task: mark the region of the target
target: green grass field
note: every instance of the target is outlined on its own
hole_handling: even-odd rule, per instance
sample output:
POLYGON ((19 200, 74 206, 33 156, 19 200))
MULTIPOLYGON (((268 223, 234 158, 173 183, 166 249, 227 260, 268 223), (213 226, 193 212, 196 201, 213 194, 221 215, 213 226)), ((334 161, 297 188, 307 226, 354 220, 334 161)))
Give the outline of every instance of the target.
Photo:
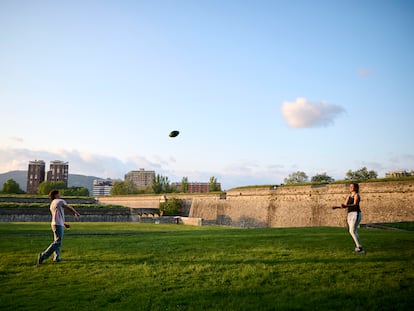
POLYGON ((48 223, 0 223, 0 280, 1 284, 0 301, 0 310, 414 310, 414 232, 405 230, 385 230, 361 228, 359 232, 367 255, 353 254, 353 241, 345 228, 236 229, 219 227, 197 227, 178 225, 162 225, 127 223, 74 223, 72 230, 66 231, 62 248, 62 263, 55 264, 49 259, 39 267, 35 266, 37 254, 46 248, 53 238, 48 223))

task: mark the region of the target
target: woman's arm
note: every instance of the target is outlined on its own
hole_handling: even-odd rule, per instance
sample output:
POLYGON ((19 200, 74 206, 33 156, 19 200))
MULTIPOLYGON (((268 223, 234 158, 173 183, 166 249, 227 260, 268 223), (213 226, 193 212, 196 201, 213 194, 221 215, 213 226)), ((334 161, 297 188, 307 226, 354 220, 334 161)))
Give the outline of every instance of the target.
POLYGON ((346 199, 344 204, 340 204, 343 206, 349 205, 348 204, 350 200, 350 195, 348 195, 346 199))
POLYGON ((349 196, 348 198, 345 203, 346 204, 342 204, 342 207, 345 208, 356 206, 358 206, 360 202, 360 197, 358 193, 357 192, 354 196, 354 199, 352 204, 349 204, 349 196))

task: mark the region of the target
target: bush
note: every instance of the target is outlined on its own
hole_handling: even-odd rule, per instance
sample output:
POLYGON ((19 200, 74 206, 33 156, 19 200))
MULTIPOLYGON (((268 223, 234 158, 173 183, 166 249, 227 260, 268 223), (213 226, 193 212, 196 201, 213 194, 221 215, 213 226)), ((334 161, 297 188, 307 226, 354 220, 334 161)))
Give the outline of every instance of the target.
POLYGON ((180 215, 182 212, 183 205, 183 201, 177 198, 169 198, 164 202, 160 202, 160 204, 159 208, 162 214, 165 215, 180 215))

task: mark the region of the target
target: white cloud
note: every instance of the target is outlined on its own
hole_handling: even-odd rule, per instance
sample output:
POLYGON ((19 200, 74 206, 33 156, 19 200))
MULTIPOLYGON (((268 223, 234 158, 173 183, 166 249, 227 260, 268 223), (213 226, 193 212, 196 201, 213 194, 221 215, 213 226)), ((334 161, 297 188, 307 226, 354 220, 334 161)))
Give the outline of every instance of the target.
POLYGON ((359 77, 366 78, 367 78, 375 74, 375 70, 371 68, 360 68, 357 70, 357 74, 359 77))
POLYGON ((325 127, 333 124, 335 118, 346 111, 343 108, 337 105, 331 104, 324 102, 311 102, 304 98, 298 98, 293 102, 283 102, 281 109, 283 115, 287 122, 288 126, 295 128, 321 127, 325 127))
POLYGON ((126 172, 140 168, 151 169, 160 168, 157 164, 153 163, 142 157, 135 157, 124 161, 114 157, 102 155, 92 154, 75 150, 66 150, 62 149, 54 150, 39 150, 0 148, 0 172, 6 172, 14 170, 27 170, 29 161, 38 160, 44 160, 48 169, 49 161, 58 160, 69 162, 69 169, 70 173, 94 176, 105 178, 123 178, 126 172))
POLYGON ((24 142, 24 139, 20 137, 15 136, 11 137, 8 138, 14 142, 20 143, 24 142))
MULTIPOLYGON (((32 150, 20 148, 0 148, 0 173, 3 173, 15 170, 27 170, 29 161, 38 160, 44 160, 48 170, 50 161, 57 160, 69 162, 69 170, 70 174, 77 174, 93 176, 103 178, 124 179, 124 175, 131 170, 136 170, 143 168, 146 170, 153 170, 158 174, 164 176, 168 176, 171 182, 178 182, 185 176, 189 177, 191 181, 208 182, 210 177, 213 176, 219 177, 219 173, 210 171, 196 171, 192 170, 182 171, 176 171, 172 168, 176 161, 172 158, 163 158, 159 156, 154 156, 154 159, 150 160, 144 156, 136 155, 129 157, 125 160, 110 156, 89 153, 76 150, 55 149, 53 150, 32 150)), ((223 182, 223 180, 218 181, 223 182)))
POLYGON ((115 157, 103 155, 93 154, 76 150, 57 149, 53 150, 34 150, 19 148, 0 148, 0 173, 3 173, 15 170, 27 170, 29 161, 36 160, 43 160, 46 164, 46 169, 48 169, 50 161, 57 160, 69 162, 69 172, 72 174, 77 174, 93 176, 103 178, 124 179, 124 175, 131 170, 136 170, 142 168, 146 170, 154 170, 156 173, 169 178, 170 182, 179 182, 184 177, 188 177, 190 181, 197 182, 208 182, 213 175, 222 185, 223 189, 227 190, 239 186, 250 185, 273 184, 283 182, 283 177, 287 176, 288 172, 281 166, 276 165, 264 167, 252 161, 244 160, 238 162, 232 163, 228 166, 217 170, 194 170, 190 168, 178 171, 174 169, 175 163, 175 159, 163 158, 156 156, 151 160, 145 157, 138 155, 132 156, 124 160, 115 157))
POLYGON ((237 186, 264 185, 270 185, 283 183, 283 179, 288 175, 289 169, 282 165, 275 164, 271 165, 263 166, 251 161, 247 160, 243 160, 238 162, 231 164, 224 168, 220 173, 215 175, 219 181, 224 180, 229 184, 237 186))
MULTIPOLYGON (((153 170, 158 174, 169 177, 170 182, 179 182, 184 177, 188 177, 191 182, 208 182, 213 175, 221 183, 224 190, 241 186, 274 184, 283 183, 284 178, 295 171, 302 170, 310 177, 320 172, 325 172, 336 179, 342 179, 348 169, 332 169, 325 167, 317 169, 308 168, 304 169, 300 166, 292 164, 288 165, 275 163, 271 165, 264 165, 248 159, 233 161, 222 167, 214 169, 195 170, 189 167, 179 170, 175 169, 174 159, 155 156, 151 159, 140 155, 132 156, 126 159, 121 159, 111 156, 95 154, 73 150, 45 150, 15 149, 0 147, 0 173, 16 170, 27 170, 29 161, 36 160, 44 160, 48 169, 51 160, 69 161, 69 173, 93 176, 104 178, 124 179, 124 175, 129 171, 138 169, 153 170)), ((387 171, 398 169, 414 169, 414 154, 397 155, 392 154, 381 162, 364 161, 349 167, 359 168, 364 166, 377 171, 380 177, 384 176, 387 171)))

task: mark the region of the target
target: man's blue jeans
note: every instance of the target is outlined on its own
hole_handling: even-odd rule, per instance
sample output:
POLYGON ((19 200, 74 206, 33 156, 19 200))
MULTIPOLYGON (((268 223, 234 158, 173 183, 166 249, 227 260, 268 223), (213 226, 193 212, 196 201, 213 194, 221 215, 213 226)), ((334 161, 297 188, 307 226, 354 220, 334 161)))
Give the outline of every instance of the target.
POLYGON ((60 255, 60 251, 62 243, 64 232, 64 226, 54 225, 52 225, 52 229, 54 234, 54 240, 49 246, 42 254, 41 252, 41 256, 43 260, 47 259, 53 252, 54 254, 54 261, 59 261, 61 260, 60 255))

